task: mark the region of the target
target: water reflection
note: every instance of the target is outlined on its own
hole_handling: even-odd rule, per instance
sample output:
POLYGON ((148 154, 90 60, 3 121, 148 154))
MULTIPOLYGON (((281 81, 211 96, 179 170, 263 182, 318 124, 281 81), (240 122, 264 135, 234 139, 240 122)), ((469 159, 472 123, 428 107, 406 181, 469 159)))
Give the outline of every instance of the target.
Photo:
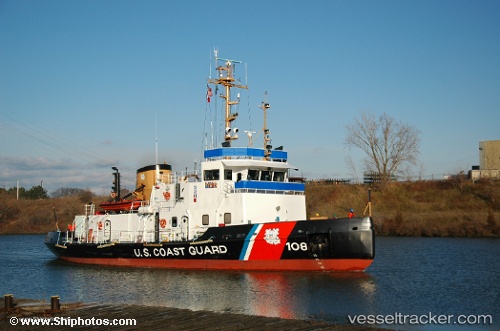
POLYGON ((68 300, 87 302, 112 302, 167 306, 195 310, 206 310, 288 318, 336 319, 328 312, 333 311, 346 313, 359 309, 360 305, 368 309, 373 303, 376 286, 371 275, 367 273, 346 273, 256 272, 192 271, 151 269, 139 269, 77 265, 52 259, 45 264, 47 268, 54 269, 52 274, 59 275, 58 281, 68 300))
POLYGON ((359 305, 368 306, 373 299, 373 292, 375 288, 372 277, 365 273, 319 273, 315 274, 305 273, 246 273, 247 282, 245 283, 253 294, 248 296, 249 300, 245 314, 260 315, 287 318, 305 318, 325 320, 338 320, 338 311, 346 312, 355 307, 359 310, 359 305), (331 312, 335 311, 335 317, 331 312))
POLYGON ((266 273, 260 272, 258 273, 245 273, 243 279, 244 289, 243 294, 246 298, 246 314, 268 316, 287 318, 294 318, 302 312, 307 299, 304 295, 298 301, 294 286, 283 273, 266 273))

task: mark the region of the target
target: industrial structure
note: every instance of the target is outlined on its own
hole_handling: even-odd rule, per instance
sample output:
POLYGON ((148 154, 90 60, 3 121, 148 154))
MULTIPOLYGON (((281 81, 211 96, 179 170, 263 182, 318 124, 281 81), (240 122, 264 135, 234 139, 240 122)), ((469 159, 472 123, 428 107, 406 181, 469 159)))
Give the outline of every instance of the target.
POLYGON ((481 179, 500 179, 500 140, 492 140, 488 141, 479 141, 479 166, 473 166, 470 172, 470 177, 473 181, 481 179))

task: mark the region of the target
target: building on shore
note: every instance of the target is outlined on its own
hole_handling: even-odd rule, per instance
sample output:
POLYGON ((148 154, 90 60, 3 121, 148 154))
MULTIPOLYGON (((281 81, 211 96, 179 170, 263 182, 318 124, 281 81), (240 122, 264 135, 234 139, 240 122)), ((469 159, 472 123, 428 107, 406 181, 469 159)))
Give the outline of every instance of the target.
POLYGON ((500 179, 500 140, 492 140, 488 141, 479 141, 479 166, 473 166, 471 171, 469 173, 470 177, 473 181, 481 179, 500 179))

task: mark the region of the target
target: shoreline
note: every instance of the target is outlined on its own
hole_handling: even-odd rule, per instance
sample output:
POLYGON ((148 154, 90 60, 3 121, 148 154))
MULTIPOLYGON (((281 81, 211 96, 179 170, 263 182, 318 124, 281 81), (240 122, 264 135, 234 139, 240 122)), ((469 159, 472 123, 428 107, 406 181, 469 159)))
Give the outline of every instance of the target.
POLYGON ((93 330, 140 330, 147 329, 152 331, 165 329, 186 330, 200 329, 205 330, 232 330, 239 329, 276 331, 277 330, 311 330, 326 331, 335 330, 339 331, 388 330, 369 325, 356 325, 344 324, 335 324, 319 321, 298 320, 275 317, 270 317, 232 313, 213 312, 204 310, 197 311, 168 307, 128 304, 82 303, 60 304, 60 309, 53 310, 50 303, 44 301, 28 299, 14 299, 15 306, 8 310, 0 309, 0 328, 14 327, 13 321, 17 321, 16 330, 33 330, 33 325, 20 325, 19 320, 23 318, 30 318, 51 319, 52 324, 51 329, 67 330, 68 326, 75 330, 88 329, 90 325, 93 330), (97 319, 101 323, 105 321, 131 321, 130 325, 95 325, 97 319), (68 323, 63 325, 55 323, 68 323), (135 321, 135 325, 131 324, 135 321))

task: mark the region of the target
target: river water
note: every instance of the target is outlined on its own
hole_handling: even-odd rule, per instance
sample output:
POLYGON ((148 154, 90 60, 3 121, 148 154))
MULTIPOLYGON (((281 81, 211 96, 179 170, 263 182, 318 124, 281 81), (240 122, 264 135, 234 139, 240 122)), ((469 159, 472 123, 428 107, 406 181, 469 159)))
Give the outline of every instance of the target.
POLYGON ((238 272, 165 270, 77 265, 57 260, 43 244, 44 235, 0 235, 0 295, 11 293, 16 298, 28 298, 50 300, 50 295, 60 295, 62 303, 76 302, 123 303, 153 305, 202 310, 332 322, 345 324, 349 322, 348 316, 363 315, 378 320, 390 314, 401 321, 404 315, 412 315, 425 325, 413 325, 408 316, 405 324, 383 324, 385 328, 412 330, 500 330, 500 239, 425 238, 377 237, 375 262, 363 273, 238 272), (471 323, 459 326, 452 317, 449 323, 441 325, 436 319, 438 315, 464 315, 471 323), (494 323, 476 324, 478 315, 490 315, 494 323))

